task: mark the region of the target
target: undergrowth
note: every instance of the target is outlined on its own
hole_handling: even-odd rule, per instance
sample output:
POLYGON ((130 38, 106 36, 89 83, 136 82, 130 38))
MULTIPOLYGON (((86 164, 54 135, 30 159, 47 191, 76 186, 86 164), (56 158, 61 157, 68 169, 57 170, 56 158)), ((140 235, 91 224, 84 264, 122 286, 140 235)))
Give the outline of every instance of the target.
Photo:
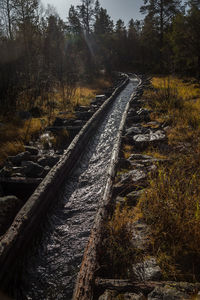
POLYGON ((156 175, 149 179, 149 187, 140 199, 140 205, 147 223, 151 225, 152 231, 152 244, 154 252, 163 271, 164 278, 167 280, 188 280, 193 281, 200 280, 199 272, 200 264, 200 199, 199 201, 200 190, 200 87, 196 85, 185 83, 178 79, 168 79, 154 78, 152 82, 154 88, 146 91, 145 94, 148 100, 149 107, 154 108, 152 119, 166 122, 166 126, 170 125, 167 130, 169 143, 171 146, 171 151, 167 154, 171 162, 166 167, 160 166, 156 175))
POLYGON ((131 225, 133 222, 133 215, 131 210, 126 205, 122 210, 118 204, 112 217, 110 217, 109 221, 105 223, 104 227, 103 238, 104 236, 100 249, 99 257, 100 259, 100 264, 103 268, 102 275, 111 276, 111 278, 124 278, 131 275, 131 267, 130 260, 133 263, 135 256, 135 251, 131 238, 132 234, 131 225))

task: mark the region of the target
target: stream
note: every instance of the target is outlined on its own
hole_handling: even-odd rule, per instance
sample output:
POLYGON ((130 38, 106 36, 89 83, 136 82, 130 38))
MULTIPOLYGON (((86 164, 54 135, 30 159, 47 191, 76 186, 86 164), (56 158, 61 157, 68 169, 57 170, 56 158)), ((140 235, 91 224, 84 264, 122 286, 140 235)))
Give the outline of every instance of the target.
POLYGON ((21 300, 67 300, 72 298, 73 290, 75 282, 80 266, 85 248, 87 244, 91 229, 93 225, 96 213, 100 205, 107 178, 107 170, 109 166, 113 148, 115 143, 122 116, 127 103, 138 83, 138 79, 132 79, 129 83, 120 94, 119 94, 88 143, 83 154, 77 162, 70 176, 66 180, 57 197, 56 205, 47 213, 45 221, 41 228, 41 237, 35 239, 26 256, 20 264, 17 283, 14 289, 14 299, 21 300))

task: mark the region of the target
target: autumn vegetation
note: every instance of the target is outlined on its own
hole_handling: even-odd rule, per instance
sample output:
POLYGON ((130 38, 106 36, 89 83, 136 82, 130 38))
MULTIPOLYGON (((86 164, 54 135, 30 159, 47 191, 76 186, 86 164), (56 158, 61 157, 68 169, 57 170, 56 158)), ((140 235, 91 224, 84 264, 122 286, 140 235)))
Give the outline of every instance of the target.
MULTIPOLYGON (((108 87, 113 71, 120 71, 150 74, 153 76, 151 88, 146 90, 143 97, 147 100, 147 107, 153 110, 151 118, 169 126, 168 135, 169 148, 167 153, 158 151, 158 149, 149 149, 145 153, 160 157, 168 157, 170 164, 165 167, 159 167, 156 177, 149 177, 149 187, 141 198, 137 208, 137 214, 142 214, 152 229, 152 247, 165 275, 165 279, 192 280, 199 280, 198 272, 200 264, 200 205, 199 201, 200 185, 200 87, 199 83, 200 73, 200 0, 181 1, 177 0, 145 0, 141 10, 145 19, 141 21, 131 19, 127 27, 121 19, 114 23, 105 9, 101 7, 99 1, 81 0, 79 6, 71 6, 66 22, 60 18, 53 7, 44 10, 37 0, 1 0, 0 7, 0 116, 2 124, 0 124, 0 141, 1 145, 0 160, 5 159, 6 155, 23 150, 23 143, 29 140, 48 123, 57 112, 63 110, 73 115, 73 106, 81 104, 88 104, 99 88, 108 87), (29 112, 31 120, 20 120, 20 112, 29 112)), ((134 259, 132 249, 129 243, 130 233, 126 225, 131 222, 135 210, 126 207, 122 210, 118 207, 109 221, 107 229, 110 235, 107 245, 108 256, 114 258, 113 273, 118 272, 123 276, 130 260, 134 259)), ((124 145, 124 155, 127 159, 133 149, 129 146, 124 145)))

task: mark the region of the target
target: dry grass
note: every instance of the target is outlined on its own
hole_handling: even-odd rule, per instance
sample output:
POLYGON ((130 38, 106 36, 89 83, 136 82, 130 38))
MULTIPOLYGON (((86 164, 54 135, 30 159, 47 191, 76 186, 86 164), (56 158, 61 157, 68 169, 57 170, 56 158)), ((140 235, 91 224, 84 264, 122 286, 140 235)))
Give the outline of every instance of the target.
POLYGON ((152 245, 154 250, 154 254, 157 258, 163 271, 166 280, 170 279, 177 280, 188 280, 193 281, 200 280, 199 272, 200 264, 200 203, 199 199, 200 191, 200 102, 200 88, 191 84, 186 84, 178 79, 171 79, 165 87, 166 79, 160 78, 153 78, 154 90, 147 90, 146 95, 149 100, 149 106, 155 109, 154 117, 158 120, 165 120, 170 126, 168 133, 169 143, 173 146, 170 154, 171 162, 167 167, 160 166, 156 176, 149 179, 149 188, 143 195, 140 200, 140 204, 146 220, 151 226, 153 232, 152 239, 152 245), (176 149, 183 149, 183 145, 185 150, 181 153, 176 149))
POLYGON ((124 144, 123 146, 123 150, 122 148, 124 158, 127 159, 130 157, 133 152, 133 146, 124 144))
MULTIPOLYGON (((0 165, 2 165, 8 155, 14 155, 24 150, 24 144, 30 141, 32 138, 37 137, 38 133, 42 131, 48 124, 51 124, 60 111, 63 111, 62 95, 62 91, 58 87, 53 94, 49 94, 48 97, 49 99, 53 99, 53 107, 48 107, 41 103, 41 96, 35 102, 36 107, 40 107, 42 113, 44 114, 42 118, 33 118, 29 120, 25 121, 19 120, 20 119, 15 117, 11 120, 7 120, 2 117, 0 119, 4 125, 0 129, 0 165)), ((74 110, 75 105, 89 105, 91 101, 101 90, 106 88, 111 85, 111 80, 103 78, 98 78, 89 86, 80 86, 76 89, 74 97, 70 101, 65 108, 66 114, 62 117, 69 118, 75 118, 74 110)), ((67 132, 63 132, 59 135, 52 141, 55 147, 61 147, 68 136, 67 132)), ((25 95, 22 95, 23 99, 19 99, 19 103, 21 103, 21 107, 19 109, 28 109, 28 104, 25 98, 24 99, 25 95)))
POLYGON ((6 123, 0 127, 0 166, 6 158, 10 155, 15 155, 20 152, 24 151, 24 144, 28 142, 29 141, 41 131, 44 125, 45 121, 43 122, 39 119, 35 118, 25 121, 20 121, 20 120, 16 118, 6 123))
POLYGON ((111 276, 111 278, 122 278, 129 277, 131 273, 131 267, 130 260, 133 263, 135 255, 135 250, 131 241, 132 232, 131 229, 131 225, 134 221, 132 212, 127 205, 122 208, 122 210, 118 204, 113 215, 105 224, 104 228, 103 239, 101 247, 101 253, 104 255, 100 255, 100 263, 104 268, 104 272, 105 276, 111 276))

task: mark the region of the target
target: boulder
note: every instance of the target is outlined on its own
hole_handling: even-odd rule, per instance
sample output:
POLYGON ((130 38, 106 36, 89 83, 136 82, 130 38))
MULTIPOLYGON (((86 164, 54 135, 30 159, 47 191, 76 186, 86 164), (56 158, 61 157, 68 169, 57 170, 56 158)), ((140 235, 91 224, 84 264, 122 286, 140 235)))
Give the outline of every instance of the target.
POLYGON ((112 300, 116 299, 116 297, 118 293, 117 291, 113 290, 106 290, 103 295, 102 295, 97 299, 100 300, 112 300))
POLYGON ((144 295, 140 293, 141 294, 131 293, 125 293, 124 295, 123 293, 123 298, 121 299, 126 300, 144 300, 147 298, 145 297, 144 296, 144 295))
POLYGON ((120 160, 119 158, 118 164, 118 168, 125 169, 129 169, 131 166, 131 162, 129 160, 122 158, 120 160))
POLYGON ((10 177, 12 173, 12 169, 7 167, 3 167, 0 171, 0 177, 10 177))
POLYGON ((93 113, 92 112, 84 111, 86 112, 80 111, 78 111, 74 114, 76 114, 77 119, 82 120, 86 120, 86 121, 90 119, 93 113))
POLYGON ((150 300, 161 300, 159 299, 168 300, 187 300, 192 299, 191 296, 182 291, 179 291, 176 287, 166 286, 164 287, 157 287, 149 294, 147 299, 150 300))
POLYGON ((147 186, 147 179, 146 181, 147 176, 145 172, 144 171, 135 169, 127 173, 123 174, 119 180, 120 181, 115 184, 114 183, 113 192, 113 196, 120 196, 124 197, 125 196, 131 192, 135 190, 143 189, 143 188, 147 186))
POLYGON ((44 169, 43 173, 42 174, 43 179, 45 176, 46 178, 46 176, 49 172, 51 169, 49 166, 45 166, 44 169))
POLYGON ((44 169, 41 165, 38 164, 31 161, 24 161, 22 165, 23 169, 22 171, 24 175, 25 174, 27 177, 34 178, 41 177, 43 173, 44 169))
POLYGON ((57 117, 56 118, 54 122, 53 121, 53 126, 57 127, 58 126, 63 126, 65 121, 65 119, 57 117))
POLYGON ((2 185, 0 185, 0 197, 3 197, 4 195, 4 193, 2 185))
POLYGON ((136 206, 138 201, 138 198, 142 195, 144 191, 142 190, 138 190, 140 191, 133 191, 126 195, 126 201, 127 205, 132 206, 136 206))
POLYGON ((23 205, 22 201, 15 196, 6 196, 0 198, 0 235, 2 235, 5 233, 12 223, 16 215, 22 206, 23 205))
POLYGON ((141 170, 135 169, 134 170, 130 170, 132 171, 126 173, 121 176, 121 180, 120 182, 124 184, 129 183, 138 183, 145 179, 146 179, 147 176, 145 172, 141 170))
POLYGON ((145 262, 138 263, 133 265, 133 272, 135 280, 142 281, 160 281, 162 278, 162 273, 160 268, 157 263, 155 258, 154 257, 150 257, 150 258, 144 261, 145 262))
POLYGON ((76 113, 77 111, 81 112, 85 112, 89 110, 89 107, 87 106, 81 106, 77 105, 75 108, 76 113))
POLYGON ((158 130, 154 132, 151 131, 150 133, 146 134, 139 134, 134 136, 133 139, 133 144, 137 150, 141 151, 148 147, 149 146, 157 146, 162 142, 166 142, 167 139, 166 136, 165 132, 161 130, 158 130))
POLYGON ((47 166, 52 167, 59 161, 60 157, 58 156, 48 156, 41 158, 38 160, 38 164, 44 167, 47 166))
POLYGON ((31 155, 29 151, 24 151, 26 152, 22 152, 18 154, 15 156, 9 156, 8 159, 12 163, 17 166, 20 166, 22 161, 24 161, 29 160, 29 159, 31 155))
POLYGON ((30 146, 25 146, 25 151, 30 153, 30 154, 34 156, 35 154, 37 156, 39 152, 39 151, 36 147, 30 146))
POLYGON ((127 129, 126 128, 125 136, 133 136, 139 134, 143 134, 147 132, 147 129, 139 125, 140 126, 133 126, 127 129))

